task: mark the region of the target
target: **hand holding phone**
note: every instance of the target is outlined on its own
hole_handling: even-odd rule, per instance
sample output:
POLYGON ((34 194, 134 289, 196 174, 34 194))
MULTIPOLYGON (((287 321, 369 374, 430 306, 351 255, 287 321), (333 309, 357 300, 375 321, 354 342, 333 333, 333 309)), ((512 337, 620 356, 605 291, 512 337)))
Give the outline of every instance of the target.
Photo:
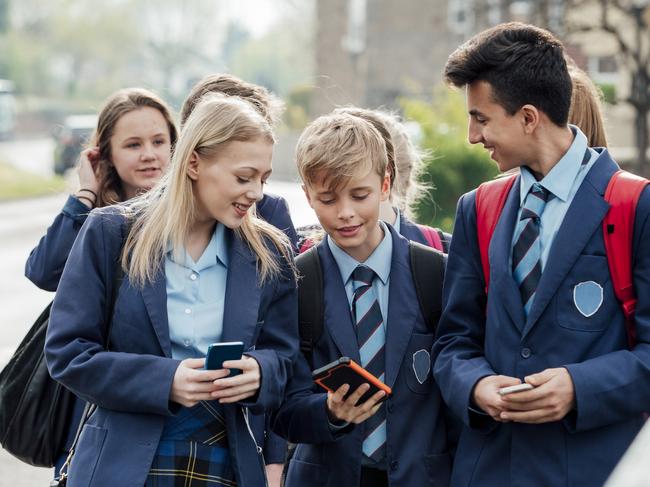
POLYGON ((350 387, 344 398, 346 399, 363 384, 367 384, 371 387, 360 398, 358 404, 365 402, 380 390, 385 392, 384 398, 388 397, 392 392, 391 388, 364 369, 348 357, 343 357, 312 372, 314 382, 318 384, 326 390, 332 392, 336 392, 343 384, 348 384, 350 387))
POLYGON ((528 391, 534 389, 533 385, 527 383, 519 384, 498 389, 498 395, 504 396, 510 394, 524 391, 528 391))
MULTIPOLYGON (((243 342, 239 341, 237 342, 228 342, 214 343, 209 345, 205 362, 205 369, 210 370, 223 369, 223 362, 231 360, 237 360, 241 359, 243 351, 243 342)), ((230 377, 237 375, 241 373, 241 369, 230 369, 230 377)))

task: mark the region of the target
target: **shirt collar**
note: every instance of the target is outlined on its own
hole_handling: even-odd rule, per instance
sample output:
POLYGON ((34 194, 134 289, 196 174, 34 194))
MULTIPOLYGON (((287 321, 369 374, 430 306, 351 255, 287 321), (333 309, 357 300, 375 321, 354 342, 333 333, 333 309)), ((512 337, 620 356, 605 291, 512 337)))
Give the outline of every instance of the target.
POLYGON ((226 228, 222 223, 217 223, 210 240, 206 248, 197 262, 195 264, 184 248, 182 249, 183 261, 177 262, 174 257, 173 246, 171 242, 167 244, 166 252, 171 260, 176 263, 187 267, 199 272, 220 263, 227 268, 229 263, 229 258, 228 254, 229 246, 226 232, 226 228))
MULTIPOLYGON (((551 170, 539 183, 557 198, 563 201, 567 201, 572 187, 576 177, 582 166, 582 162, 587 146, 587 137, 574 125, 569 125, 574 135, 574 139, 571 145, 565 154, 551 170)), ((522 165, 521 172, 520 205, 523 205, 524 200, 533 184, 537 182, 531 171, 526 167, 522 165)))
MULTIPOLYGON (((372 269, 381 280, 384 285, 386 285, 389 277, 392 258, 392 250, 393 244, 391 234, 385 223, 381 221, 378 222, 384 233, 384 236, 380 243, 368 258, 363 264, 372 269)), ((327 237, 327 243, 338 266, 344 283, 347 283, 356 267, 361 263, 352 257, 339 247, 329 235, 327 237)))

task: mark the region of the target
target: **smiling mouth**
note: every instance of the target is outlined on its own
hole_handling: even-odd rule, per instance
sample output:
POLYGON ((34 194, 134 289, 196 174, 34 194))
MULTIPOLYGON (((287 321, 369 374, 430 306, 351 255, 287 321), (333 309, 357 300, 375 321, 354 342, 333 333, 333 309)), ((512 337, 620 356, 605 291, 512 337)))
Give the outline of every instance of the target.
POLYGON ((237 203, 233 203, 233 205, 238 213, 242 215, 242 216, 246 214, 251 205, 244 205, 237 203))
POLYGON ((159 168, 153 167, 146 167, 148 168, 139 169, 136 171, 143 173, 149 174, 159 172, 160 170, 159 168))

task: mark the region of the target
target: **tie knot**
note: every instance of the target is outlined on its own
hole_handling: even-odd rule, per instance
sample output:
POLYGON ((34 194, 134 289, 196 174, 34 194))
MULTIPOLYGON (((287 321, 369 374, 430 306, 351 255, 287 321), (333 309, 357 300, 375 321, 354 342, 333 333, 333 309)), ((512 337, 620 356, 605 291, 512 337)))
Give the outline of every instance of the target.
POLYGON ((364 265, 358 265, 354 270, 352 274, 352 278, 355 283, 354 287, 357 288, 363 285, 371 285, 375 275, 375 272, 370 268, 364 265))
POLYGON ((525 199, 521 214, 520 220, 531 219, 539 219, 544 211, 545 206, 551 195, 549 191, 538 183, 534 183, 525 199))
POLYGON ((530 192, 536 197, 541 199, 545 202, 547 202, 551 193, 545 188, 540 184, 536 182, 532 186, 530 192))

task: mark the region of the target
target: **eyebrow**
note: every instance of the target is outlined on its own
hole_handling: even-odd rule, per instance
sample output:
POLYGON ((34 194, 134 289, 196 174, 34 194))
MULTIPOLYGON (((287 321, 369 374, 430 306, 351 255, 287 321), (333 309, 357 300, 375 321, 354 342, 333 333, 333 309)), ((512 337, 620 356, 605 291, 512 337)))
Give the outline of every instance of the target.
POLYGON ((476 109, 471 109, 468 113, 472 116, 479 116, 484 118, 488 118, 483 113, 476 109))
MULTIPOLYGON (((239 167, 235 170, 244 171, 250 171, 256 174, 260 172, 259 170, 253 167, 249 166, 242 166, 244 167, 239 167)), ((268 175, 272 174, 272 168, 271 170, 264 172, 263 175, 268 175)))
MULTIPOLYGON (((135 136, 130 136, 122 140, 125 142, 131 140, 140 140, 147 137, 136 136, 134 135, 135 136)), ((151 136, 152 138, 164 136, 165 136, 169 135, 163 132, 161 132, 151 136)))

